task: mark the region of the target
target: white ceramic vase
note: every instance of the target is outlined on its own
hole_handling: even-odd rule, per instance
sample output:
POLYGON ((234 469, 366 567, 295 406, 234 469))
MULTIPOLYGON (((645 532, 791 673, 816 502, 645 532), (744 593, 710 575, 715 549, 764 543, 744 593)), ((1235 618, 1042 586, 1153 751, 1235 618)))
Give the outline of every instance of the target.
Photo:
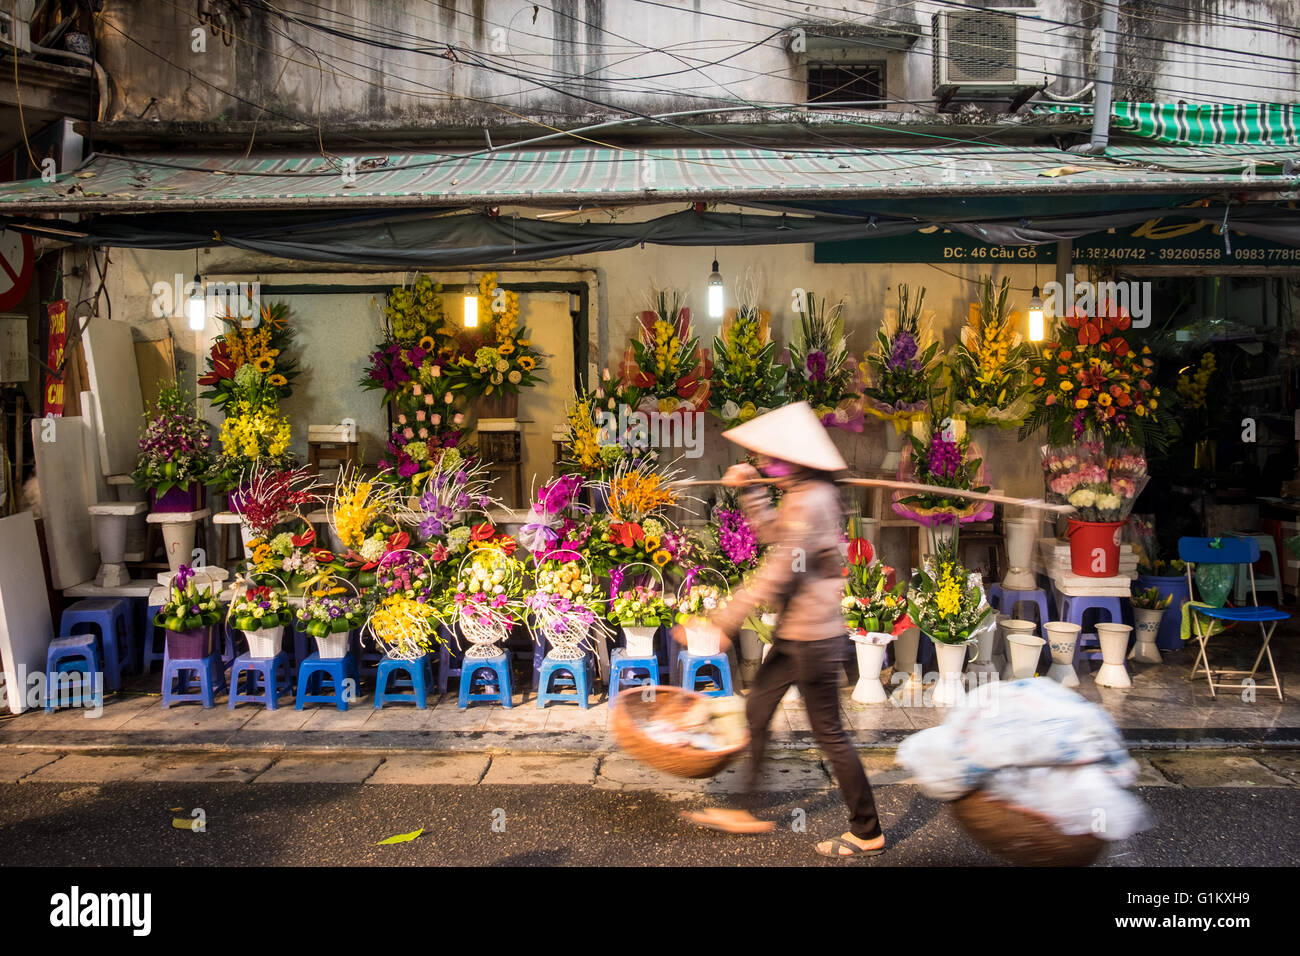
POLYGON ((182 564, 188 565, 192 562, 196 530, 196 521, 165 522, 160 526, 170 570, 174 575, 182 564))
POLYGON ((719 633, 712 629, 697 629, 689 626, 685 626, 688 653, 693 656, 715 656, 721 652, 719 633))
POLYGON ((655 655, 654 640, 658 628, 654 626, 640 626, 624 625, 623 630, 626 640, 626 652, 628 657, 637 658, 647 658, 655 655))
POLYGON ((1103 663, 1096 674, 1095 681, 1098 686, 1117 688, 1127 688, 1133 685, 1125 666, 1125 660, 1129 637, 1133 628, 1128 625, 1112 623, 1098 623, 1096 627, 1103 659, 1103 663))
POLYGON ((1079 680, 1074 667, 1074 660, 1080 629, 1079 625, 1066 622, 1048 622, 1044 627, 1053 661, 1046 676, 1069 688, 1079 687, 1079 680))
POLYGON ((885 422, 885 442, 886 452, 880 466, 881 470, 889 472, 896 472, 901 463, 901 455, 904 443, 904 436, 899 433, 892 422, 885 422))
POLYGON ((747 683, 752 682, 756 674, 761 660, 763 644, 759 637, 757 632, 751 629, 741 629, 738 644, 739 649, 741 678, 747 683))
POLYGON ((920 633, 917 627, 908 627, 899 634, 893 645, 894 665, 892 680, 898 685, 891 695, 902 705, 920 704, 922 678, 918 664, 920 633), (900 679, 899 675, 905 675, 905 679, 900 679))
MULTIPOLYGON (((880 680, 880 673, 885 657, 885 652, 889 642, 883 640, 879 643, 872 642, 865 637, 855 635, 854 639, 859 673, 859 678, 851 697, 855 702, 867 704, 885 703, 889 700, 880 680)), ((878 638, 882 635, 871 635, 878 638)))
POLYGON ((1002 675, 1002 680, 1015 680, 1035 677, 1038 659, 1045 641, 1035 634, 1036 624, 1032 622, 1009 619, 1001 623, 1007 650, 1007 664, 1002 675))
POLYGON ((1137 642, 1130 656, 1135 660, 1142 663, 1161 664, 1162 658, 1156 641, 1159 629, 1165 613, 1164 609, 1134 608, 1134 616, 1137 634, 1137 642))
POLYGON ((275 657, 280 651, 282 645, 283 625, 272 626, 243 632, 249 646, 249 657, 256 659, 269 659, 275 657))
POLYGON ((1035 576, 1030 568, 1035 541, 1040 525, 1039 520, 1034 518, 1016 518, 1005 521, 1005 536, 1009 569, 1002 582, 1003 588, 1015 590, 1029 590, 1036 586, 1035 576))
POLYGON ((955 645, 933 640, 939 671, 939 675, 932 694, 931 701, 935 706, 954 706, 961 702, 964 695, 964 689, 962 685, 962 670, 971 645, 960 644, 955 645))

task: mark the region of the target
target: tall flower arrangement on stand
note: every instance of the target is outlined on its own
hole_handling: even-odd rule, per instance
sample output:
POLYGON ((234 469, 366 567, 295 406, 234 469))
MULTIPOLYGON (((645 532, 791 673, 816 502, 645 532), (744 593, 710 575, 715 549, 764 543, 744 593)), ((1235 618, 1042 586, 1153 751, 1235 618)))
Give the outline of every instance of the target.
POLYGON ((221 491, 238 486, 259 462, 280 470, 292 468, 294 461, 288 449, 292 433, 287 417, 280 412, 280 401, 292 394, 292 382, 298 374, 297 362, 286 353, 293 343, 294 331, 288 322, 288 305, 280 302, 262 307, 257 324, 249 328, 236 316, 222 317, 228 329, 214 342, 207 360, 208 372, 197 381, 208 389, 200 395, 226 415, 218 434, 221 450, 208 481, 221 491))
POLYGON ((151 491, 157 500, 175 488, 192 492, 208 478, 212 463, 207 425, 195 414, 193 403, 174 382, 162 386, 156 405, 154 417, 147 422, 140 440, 136 467, 131 476, 136 486, 151 491))
POLYGON ((786 386, 787 368, 777 361, 776 344, 771 335, 769 313, 758 308, 757 281, 751 272, 747 272, 737 291, 738 307, 728 311, 723 321, 720 335, 715 337, 713 346, 712 411, 729 428, 787 403, 786 386))
POLYGON ((316 478, 305 468, 279 472, 263 464, 255 466, 249 478, 230 494, 230 510, 240 517, 241 523, 254 539, 264 539, 270 536, 279 525, 295 518, 301 517, 302 511, 318 504, 321 500, 314 490, 316 478))
POLYGON ((327 500, 326 511, 332 533, 345 565, 357 573, 361 587, 373 586, 375 570, 388 552, 407 548, 410 535, 401 531, 396 517, 402 498, 400 490, 390 483, 363 478, 357 469, 346 467, 340 470, 333 493, 327 500))
POLYGON ((788 390, 792 401, 808 401, 825 425, 862 431, 862 404, 852 387, 854 371, 843 329, 842 302, 828 308, 826 299, 818 300, 812 292, 805 292, 805 301, 788 350, 790 363, 788 390))
POLYGON ((520 389, 530 387, 543 380, 541 374, 544 370, 543 354, 533 346, 527 329, 521 326, 521 313, 518 293, 499 288, 497 272, 488 272, 479 281, 478 310, 480 325, 479 330, 462 330, 457 336, 458 353, 452 372, 452 390, 471 399, 482 397, 493 398, 518 394, 520 389))
MULTIPOLYGON (((981 459, 975 456, 969 437, 964 434, 958 435, 947 412, 932 406, 926 420, 928 424, 924 438, 910 433, 911 454, 900 467, 900 478, 905 481, 984 493, 988 491, 981 459)), ((989 520, 992 516, 992 506, 984 501, 944 496, 939 492, 907 493, 898 490, 894 494, 893 511, 931 529, 936 541, 936 552, 946 536, 937 529, 951 529, 952 541, 951 547, 954 551, 958 524, 989 520)))
POLYGON ((865 386, 863 390, 865 411, 891 423, 899 435, 915 420, 924 417, 930 396, 941 370, 937 357, 939 346, 922 314, 925 291, 923 286, 914 298, 909 287, 903 283, 898 288, 899 305, 892 315, 887 309, 885 320, 877 335, 876 348, 865 356, 861 369, 865 386))
POLYGON ((652 290, 648 309, 643 310, 638 317, 638 334, 626 348, 621 369, 621 384, 631 404, 662 413, 703 411, 709 407, 711 362, 700 347, 691 325, 690 310, 684 305, 685 297, 681 290, 652 290))
POLYGON ((678 472, 657 470, 646 461, 634 463, 619 463, 610 482, 608 503, 609 511, 596 519, 588 543, 588 554, 596 571, 602 574, 622 565, 644 562, 662 569, 674 565, 691 546, 688 536, 667 516, 667 512, 684 500, 669 485, 678 472))
POLYGON ((980 279, 980 299, 970 304, 968 323, 961 330, 960 342, 950 355, 953 389, 954 413, 965 416, 972 428, 988 423, 1003 428, 1017 427, 1022 424, 1033 407, 1028 395, 1029 385, 1025 375, 1028 350, 1022 343, 1018 328, 1021 321, 1020 313, 1009 309, 1010 277, 1004 277, 996 289, 989 275, 980 279))

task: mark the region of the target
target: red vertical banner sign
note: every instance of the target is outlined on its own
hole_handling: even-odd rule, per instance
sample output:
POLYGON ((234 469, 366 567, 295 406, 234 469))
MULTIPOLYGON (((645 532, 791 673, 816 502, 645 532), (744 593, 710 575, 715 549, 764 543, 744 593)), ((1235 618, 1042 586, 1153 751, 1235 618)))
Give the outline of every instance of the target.
MULTIPOLYGON (((47 364, 50 369, 61 371, 67 343, 67 318, 68 304, 66 300, 59 300, 48 305, 47 309, 49 322, 48 337, 47 364)), ((45 377, 44 400, 44 415, 49 416, 62 416, 64 407, 64 384, 62 374, 55 374, 47 371, 45 377)))

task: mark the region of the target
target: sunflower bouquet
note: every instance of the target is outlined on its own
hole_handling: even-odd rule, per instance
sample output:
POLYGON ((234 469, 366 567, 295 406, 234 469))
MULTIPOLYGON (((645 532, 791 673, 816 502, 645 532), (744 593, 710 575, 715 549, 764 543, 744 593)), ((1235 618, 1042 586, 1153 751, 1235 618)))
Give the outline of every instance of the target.
POLYGON ((790 363, 788 387, 791 401, 807 401, 826 425, 861 430, 860 403, 852 389, 854 368, 849 356, 842 315, 843 302, 828 308, 826 299, 818 300, 812 292, 806 292, 805 309, 799 312, 799 318, 788 350, 790 363))
POLYGON ((288 304, 280 302, 262 306, 257 322, 248 328, 239 316, 227 315, 220 318, 228 329, 216 339, 207 358, 207 371, 197 383, 209 388, 199 396, 220 408, 238 397, 257 405, 275 404, 292 394, 292 381, 298 375, 297 362, 286 354, 296 334, 288 322, 288 304))
POLYGON ((758 308, 756 283, 751 273, 747 273, 738 291, 738 308, 726 312, 720 334, 713 342, 712 411, 728 429, 789 402, 786 392, 787 368, 777 361, 776 344, 771 335, 769 312, 758 308))
POLYGON ((488 272, 480 279, 478 287, 478 313, 481 318, 480 328, 475 331, 462 331, 457 334, 457 357, 450 369, 453 390, 470 398, 515 394, 544 380, 541 375, 545 368, 542 353, 533 346, 527 328, 521 326, 521 308, 518 294, 499 287, 497 272, 488 272))
POLYGON ((689 308, 685 306, 685 294, 677 289, 651 291, 647 308, 638 315, 637 336, 627 345, 621 369, 621 381, 631 406, 654 405, 654 410, 666 414, 680 410, 686 412, 702 411, 709 406, 711 363, 701 349, 692 329, 689 308))
POLYGON ((899 433, 905 430, 909 422, 923 416, 930 395, 942 369, 937 358, 939 346, 922 314, 925 291, 923 286, 914 298, 908 285, 902 284, 898 288, 899 302, 898 310, 886 310, 885 320, 877 335, 877 346, 865 356, 860 368, 865 385, 863 392, 866 411, 893 424, 899 433))
POLYGON ((927 567, 917 572, 916 583, 908 590, 907 601, 908 612, 916 626, 933 641, 953 645, 969 644, 977 640, 976 630, 994 611, 985 601, 981 587, 972 581, 971 573, 954 560, 940 559, 937 569, 927 567))
POLYGON ((1004 277, 996 289, 989 275, 980 278, 980 301, 970 303, 968 323, 961 331, 960 342, 949 356, 953 384, 954 412, 965 416, 972 428, 987 423, 1007 428, 1021 425, 1033 406, 1027 395, 1030 386, 1026 378, 1028 348, 1022 343, 1018 328, 1021 319, 1020 312, 1009 310, 1010 277, 1004 277))
POLYGON ((1067 446, 1089 433, 1109 441, 1164 448, 1170 439, 1163 416, 1159 414, 1160 390, 1153 385, 1154 366, 1149 345, 1134 349, 1123 335, 1132 325, 1128 313, 1109 302, 1100 302, 1093 317, 1075 308, 1059 319, 1053 330, 1053 340, 1042 344, 1031 360, 1031 381, 1034 409, 1020 431, 1022 439, 1042 426, 1046 428, 1049 445, 1067 446))

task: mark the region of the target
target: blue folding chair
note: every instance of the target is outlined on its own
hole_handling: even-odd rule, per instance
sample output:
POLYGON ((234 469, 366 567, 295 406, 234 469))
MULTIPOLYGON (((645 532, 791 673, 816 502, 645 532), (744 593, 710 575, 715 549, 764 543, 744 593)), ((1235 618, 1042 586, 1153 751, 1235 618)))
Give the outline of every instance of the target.
MULTIPOLYGON (((1179 556, 1187 565, 1189 592, 1195 594, 1193 568, 1194 564, 1245 565, 1250 578, 1251 606, 1229 608, 1221 606, 1207 607, 1194 607, 1189 610, 1193 635, 1199 643, 1199 651, 1190 678, 1195 679, 1204 667, 1212 698, 1217 697, 1216 690, 1272 689, 1284 700, 1280 679, 1276 670, 1269 644, 1278 622, 1289 619, 1290 615, 1273 607, 1259 607, 1255 587, 1253 565, 1261 558, 1258 544, 1253 538, 1199 538, 1183 537, 1178 542, 1179 556), (1262 647, 1250 670, 1230 669, 1211 670, 1206 649, 1213 630, 1212 621, 1247 624, 1258 623, 1261 629, 1262 647), (1266 659, 1273 678, 1272 685, 1255 683, 1255 676, 1261 662, 1266 659), (1241 683, 1222 683, 1221 678, 1241 678, 1241 683)), ((1226 598, 1226 594, 1216 602, 1221 605, 1226 598)))

